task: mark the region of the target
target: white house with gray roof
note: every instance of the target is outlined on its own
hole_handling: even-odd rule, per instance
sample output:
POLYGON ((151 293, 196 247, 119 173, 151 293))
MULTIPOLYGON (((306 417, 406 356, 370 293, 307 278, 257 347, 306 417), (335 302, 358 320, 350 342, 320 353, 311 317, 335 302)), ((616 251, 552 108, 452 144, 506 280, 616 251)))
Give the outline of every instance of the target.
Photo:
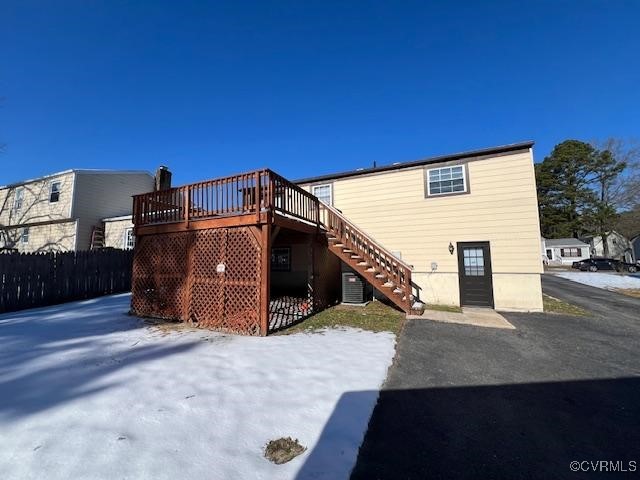
POLYGON ((590 258, 590 245, 574 238, 547 239, 542 238, 542 253, 544 258, 546 258, 546 263, 552 266, 561 266, 566 265, 571 266, 573 262, 584 260, 590 258))

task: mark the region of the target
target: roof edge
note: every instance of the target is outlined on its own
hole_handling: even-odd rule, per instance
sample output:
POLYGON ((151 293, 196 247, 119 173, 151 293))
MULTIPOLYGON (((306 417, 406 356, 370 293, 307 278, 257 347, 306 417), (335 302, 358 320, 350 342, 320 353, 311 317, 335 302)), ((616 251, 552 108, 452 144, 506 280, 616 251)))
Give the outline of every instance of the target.
POLYGON ((294 180, 293 183, 298 184, 303 184, 349 177, 361 175, 421 166, 424 165, 468 158, 484 156, 494 154, 498 154, 527 149, 533 147, 535 141, 525 141, 516 143, 474 150, 466 151, 405 162, 401 162, 383 166, 370 168, 366 168, 311 177, 294 180))
POLYGON ((73 168, 29 179, 19 181, 4 185, 0 185, 0 189, 16 187, 30 183, 72 173, 89 174, 145 174, 154 177, 152 172, 145 170, 127 170, 105 169, 81 169, 73 168))

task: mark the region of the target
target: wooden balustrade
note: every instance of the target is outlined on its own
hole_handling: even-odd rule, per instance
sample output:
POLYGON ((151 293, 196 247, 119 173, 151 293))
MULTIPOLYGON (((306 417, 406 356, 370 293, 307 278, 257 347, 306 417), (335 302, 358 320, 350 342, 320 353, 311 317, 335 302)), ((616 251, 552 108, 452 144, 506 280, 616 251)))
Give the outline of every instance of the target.
POLYGON ((210 180, 164 190, 135 195, 133 209, 133 221, 136 226, 151 225, 189 221, 239 215, 255 214, 258 219, 261 212, 271 211, 316 225, 319 220, 319 202, 317 198, 306 191, 270 170, 260 170, 222 178, 210 180))

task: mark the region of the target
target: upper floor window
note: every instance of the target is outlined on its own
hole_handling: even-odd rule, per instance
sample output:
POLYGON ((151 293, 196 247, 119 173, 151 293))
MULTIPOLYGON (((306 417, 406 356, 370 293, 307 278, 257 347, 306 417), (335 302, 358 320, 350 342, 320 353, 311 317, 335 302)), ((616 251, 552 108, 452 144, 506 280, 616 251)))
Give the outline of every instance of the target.
POLYGON ((21 238, 21 243, 26 244, 29 242, 29 227, 25 227, 22 229, 21 238))
POLYGON ((458 166, 445 167, 427 170, 427 192, 428 196, 432 196, 456 193, 463 193, 467 191, 467 182, 465 173, 465 169, 463 165, 456 165, 458 166))
POLYGON ((328 205, 332 205, 332 184, 324 184, 322 185, 315 185, 311 187, 312 191, 311 193, 324 203, 328 205))
POLYGON ((20 187, 15 190, 15 193, 13 207, 16 211, 21 209, 23 205, 24 195, 24 187, 20 187))
POLYGON ((127 228, 124 233, 124 249, 133 249, 135 245, 135 237, 133 233, 133 228, 127 228))
POLYGON ((51 203, 58 202, 59 200, 60 194, 61 182, 57 181, 53 182, 51 182, 50 187, 50 193, 49 202, 51 203))

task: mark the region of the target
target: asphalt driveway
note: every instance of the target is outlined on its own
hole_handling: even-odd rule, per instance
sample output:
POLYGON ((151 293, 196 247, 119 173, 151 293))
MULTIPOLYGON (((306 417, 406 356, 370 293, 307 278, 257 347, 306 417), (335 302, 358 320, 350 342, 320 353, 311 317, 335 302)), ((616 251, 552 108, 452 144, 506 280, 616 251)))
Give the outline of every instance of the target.
POLYGON ((543 288, 551 295, 572 301, 596 312, 592 317, 573 317, 542 314, 505 314, 517 330, 501 330, 417 320, 409 321, 399 341, 397 357, 373 414, 352 479, 452 479, 589 478, 637 476, 640 470, 640 301, 565 280, 544 277, 543 288), (612 461, 619 472, 572 472, 570 461, 612 461), (632 468, 629 461, 635 461, 638 472, 620 473, 632 468))

